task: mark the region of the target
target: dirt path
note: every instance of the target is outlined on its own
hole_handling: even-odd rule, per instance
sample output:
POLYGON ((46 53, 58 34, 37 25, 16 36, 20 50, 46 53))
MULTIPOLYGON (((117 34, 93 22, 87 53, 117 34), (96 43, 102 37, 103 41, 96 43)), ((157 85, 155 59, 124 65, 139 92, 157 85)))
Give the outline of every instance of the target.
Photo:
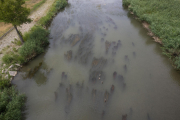
MULTIPOLYGON (((17 28, 23 33, 23 34, 28 31, 34 26, 41 17, 45 16, 48 10, 55 0, 47 0, 46 2, 35 11, 29 16, 29 17, 34 20, 32 22, 28 24, 24 24, 20 27, 17 28)), ((17 47, 15 48, 19 47, 11 42, 14 41, 14 38, 19 39, 17 34, 15 30, 15 29, 13 30, 2 39, 0 41, 0 51, 3 51, 1 50, 8 46, 10 46, 8 50, 8 51, 12 49, 13 47, 17 47)), ((2 63, 1 58, 2 60, 3 54, 6 52, 2 52, 4 53, 0 54, 0 64, 2 63)))

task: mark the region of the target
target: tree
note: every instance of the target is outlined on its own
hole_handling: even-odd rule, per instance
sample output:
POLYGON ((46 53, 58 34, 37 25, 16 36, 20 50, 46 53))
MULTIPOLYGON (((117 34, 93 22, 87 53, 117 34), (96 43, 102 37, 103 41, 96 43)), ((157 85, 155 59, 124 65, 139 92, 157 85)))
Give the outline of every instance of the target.
POLYGON ((31 21, 32 20, 28 18, 28 16, 30 13, 30 9, 27 8, 22 6, 24 3, 25 5, 25 0, 0 0, 0 20, 6 23, 11 23, 14 27, 15 28, 20 39, 23 44, 24 42, 23 38, 22 36, 17 28, 17 26, 19 26, 23 24, 24 23, 30 23, 31 21))

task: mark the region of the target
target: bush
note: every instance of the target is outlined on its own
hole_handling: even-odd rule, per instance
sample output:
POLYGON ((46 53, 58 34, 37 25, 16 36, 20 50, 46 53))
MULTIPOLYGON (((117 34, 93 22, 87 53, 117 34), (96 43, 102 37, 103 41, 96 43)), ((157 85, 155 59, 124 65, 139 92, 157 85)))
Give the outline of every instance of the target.
POLYGON ((14 59, 10 54, 6 54, 2 57, 2 61, 7 64, 10 64, 14 59))
POLYGON ((29 37, 30 33, 31 32, 27 32, 23 35, 23 39, 25 43, 29 37))
POLYGON ((14 41, 11 42, 19 46, 22 45, 21 41, 16 39, 15 37, 14 41))
POLYGON ((48 37, 47 37, 49 33, 50 32, 46 30, 39 26, 34 26, 36 27, 33 27, 29 33, 25 36, 27 40, 22 46, 19 50, 19 54, 24 58, 27 60, 28 60, 43 52, 44 52, 44 48, 48 45, 49 41, 48 43, 48 37))
POLYGON ((10 88, 0 89, 0 104, 1 102, 0 107, 0 119, 3 120, 22 120, 22 112, 21 112, 24 106, 25 100, 25 95, 20 95, 14 87, 8 87, 10 88))
POLYGON ((10 81, 8 80, 0 80, 0 89, 4 89, 11 86, 10 81))
POLYGON ((25 62, 25 59, 21 56, 12 52, 11 52, 7 54, 6 54, 2 57, 2 61, 6 64, 15 63, 20 63, 21 64, 25 62))

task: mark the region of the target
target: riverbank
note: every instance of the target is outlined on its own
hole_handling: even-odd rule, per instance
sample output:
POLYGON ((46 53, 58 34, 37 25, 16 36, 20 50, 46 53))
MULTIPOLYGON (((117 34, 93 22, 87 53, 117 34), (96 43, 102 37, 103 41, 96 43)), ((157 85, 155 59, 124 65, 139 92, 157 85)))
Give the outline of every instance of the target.
MULTIPOLYGON (((8 45, 4 51, 2 59, 3 63, 1 66, 0 71, 1 71, 0 78, 0 102, 3 103, 0 107, 0 119, 6 119, 21 120, 23 117, 22 111, 24 107, 25 101, 25 95, 19 94, 17 90, 11 84, 11 80, 12 80, 14 76, 16 76, 17 72, 22 66, 22 64, 26 63, 38 55, 44 52, 45 47, 48 45, 48 34, 49 34, 48 30, 47 30, 42 27, 46 26, 47 27, 57 12, 62 9, 67 5, 67 1, 65 0, 53 0, 55 1, 46 0, 50 3, 52 2, 52 4, 47 4, 46 3, 47 7, 43 10, 46 15, 41 15, 41 13, 39 13, 38 20, 32 24, 30 25, 36 25, 33 27, 30 26, 27 28, 32 29, 28 32, 22 31, 23 35, 23 37, 25 41, 25 42, 21 47, 19 40, 15 39, 16 40, 12 42, 13 46, 8 45)), ((24 23, 23 27, 27 26, 24 23)))
POLYGON ((149 1, 147 0, 142 1, 140 0, 123 0, 123 6, 127 7, 129 11, 136 16, 136 18, 142 22, 143 22, 143 26, 148 30, 148 35, 152 36, 154 38, 155 42, 162 44, 162 51, 164 55, 168 56, 168 57, 172 63, 173 67, 178 70, 180 70, 180 43, 180 22, 179 20, 180 16, 179 9, 180 1, 172 0, 171 1, 167 0, 160 1, 154 0, 149 1))

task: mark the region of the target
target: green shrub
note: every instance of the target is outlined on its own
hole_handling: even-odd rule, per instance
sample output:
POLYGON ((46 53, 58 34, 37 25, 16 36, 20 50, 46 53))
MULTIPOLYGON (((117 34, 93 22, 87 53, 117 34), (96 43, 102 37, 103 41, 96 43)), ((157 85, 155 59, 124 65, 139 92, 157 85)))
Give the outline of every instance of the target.
POLYGON ((23 39, 26 43, 27 39, 29 39, 30 33, 31 32, 26 32, 23 36, 23 39))
POLYGON ((18 50, 14 47, 11 49, 15 52, 18 52, 18 50))
POLYGON ((0 114, 1 112, 0 117, 0 119, 3 120, 22 120, 22 110, 24 106, 25 101, 26 99, 25 100, 25 95, 22 95, 17 92, 14 87, 8 87, 10 88, 1 89, 0 92, 1 93, 0 96, 0 114))
POLYGON ((43 52, 44 52, 44 48, 48 45, 49 41, 48 42, 48 37, 47 37, 49 33, 50 32, 46 30, 39 26, 34 26, 36 27, 33 27, 29 33, 28 38, 27 36, 27 40, 22 46, 19 50, 19 54, 26 59, 30 59, 43 52))
POLYGON ((10 81, 8 80, 0 80, 0 89, 4 89, 11 86, 10 81))
POLYGON ((2 61, 7 64, 10 64, 13 60, 14 59, 10 54, 6 54, 2 57, 2 61))
POLYGON ((14 41, 11 42, 19 46, 22 45, 21 41, 16 39, 15 37, 14 41))
POLYGON ((180 69, 180 56, 176 57, 174 62, 176 69, 180 69))
POLYGON ((6 64, 15 63, 20 63, 21 64, 25 62, 25 59, 21 56, 12 52, 7 54, 6 54, 2 57, 2 61, 6 64))

